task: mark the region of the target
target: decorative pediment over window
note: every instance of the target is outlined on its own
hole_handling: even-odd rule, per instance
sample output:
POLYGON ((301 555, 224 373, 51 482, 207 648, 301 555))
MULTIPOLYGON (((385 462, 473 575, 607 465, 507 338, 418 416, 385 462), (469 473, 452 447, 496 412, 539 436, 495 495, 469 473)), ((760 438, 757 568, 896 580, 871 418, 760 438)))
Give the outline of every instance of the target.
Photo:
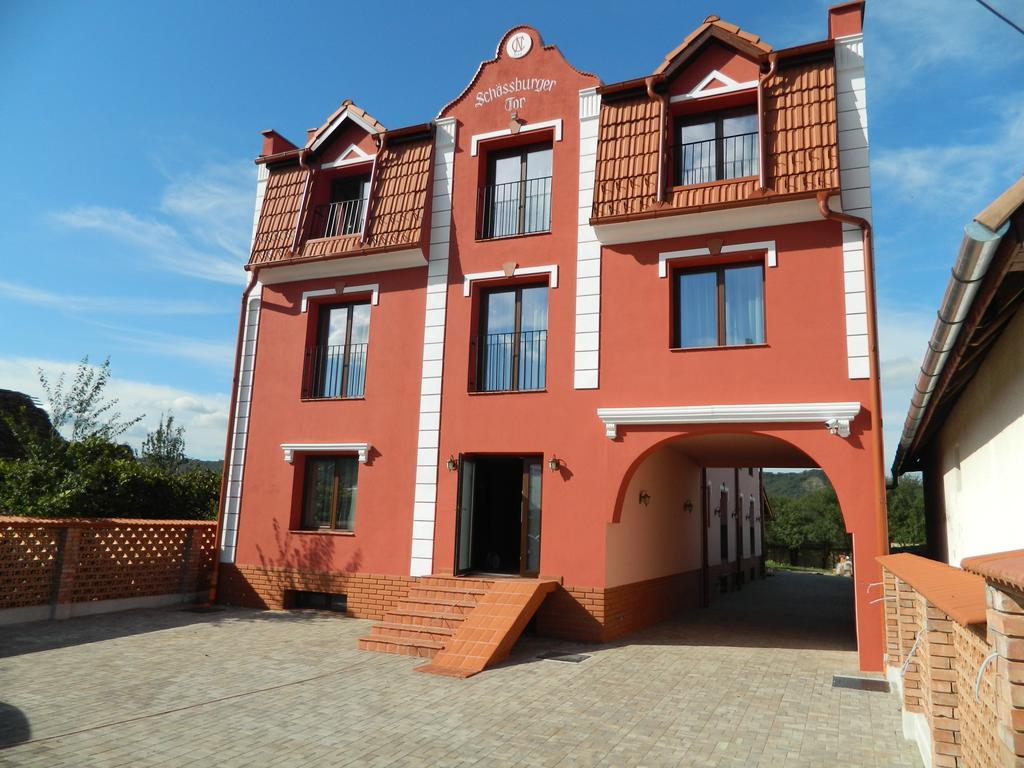
POLYGON ((723 21, 716 16, 711 15, 674 49, 667 54, 662 63, 655 71, 653 75, 661 75, 667 78, 673 77, 683 65, 703 49, 707 43, 715 41, 752 59, 761 59, 773 50, 771 45, 761 40, 759 36, 742 30, 736 25, 723 21))
POLYGON ((333 135, 347 123, 357 125, 369 134, 374 135, 385 132, 385 127, 369 114, 357 106, 347 98, 338 109, 327 120, 324 124, 317 129, 310 132, 305 147, 315 153, 327 144, 333 135))

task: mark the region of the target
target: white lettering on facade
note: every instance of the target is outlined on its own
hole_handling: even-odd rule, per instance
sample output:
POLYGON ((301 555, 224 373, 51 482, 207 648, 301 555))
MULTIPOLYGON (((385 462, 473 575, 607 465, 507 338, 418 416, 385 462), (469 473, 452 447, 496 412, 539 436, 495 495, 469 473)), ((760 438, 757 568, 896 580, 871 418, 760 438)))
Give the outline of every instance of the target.
POLYGON ((525 79, 516 78, 512 80, 491 86, 475 93, 475 107, 481 107, 494 101, 504 98, 506 111, 513 111, 524 107, 526 96, 514 97, 510 95, 525 92, 532 92, 537 93, 552 92, 557 83, 555 79, 537 78, 531 78, 525 79))

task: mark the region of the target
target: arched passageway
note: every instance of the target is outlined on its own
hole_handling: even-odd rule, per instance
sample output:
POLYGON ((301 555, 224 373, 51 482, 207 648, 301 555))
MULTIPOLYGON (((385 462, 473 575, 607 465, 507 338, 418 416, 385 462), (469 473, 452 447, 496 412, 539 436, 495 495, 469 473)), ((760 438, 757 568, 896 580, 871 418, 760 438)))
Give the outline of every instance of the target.
MULTIPOLYGON (((761 468, 822 468, 834 486, 847 533, 852 534, 854 569, 848 620, 839 624, 853 627, 862 670, 880 670, 882 649, 881 609, 871 601, 878 597, 876 556, 885 552, 885 530, 878 527, 878 511, 872 497, 872 476, 862 451, 850 451, 850 443, 821 429, 784 428, 772 431, 735 427, 728 429, 646 430, 628 434, 625 444, 642 443, 622 470, 606 535, 606 577, 609 588, 674 576, 671 598, 681 608, 705 607, 763 575, 765 510, 762 501, 761 468)), ((813 629, 818 614, 823 635, 836 633, 835 606, 809 600, 774 619, 813 629)))

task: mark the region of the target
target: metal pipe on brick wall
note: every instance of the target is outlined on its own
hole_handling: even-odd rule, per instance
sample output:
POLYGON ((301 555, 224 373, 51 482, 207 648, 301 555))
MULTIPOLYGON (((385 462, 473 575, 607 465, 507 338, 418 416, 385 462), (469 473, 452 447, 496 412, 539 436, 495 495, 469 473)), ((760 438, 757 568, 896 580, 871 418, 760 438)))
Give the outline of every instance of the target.
POLYGON ((758 79, 757 96, 758 139, 759 145, 759 190, 763 192, 766 187, 765 159, 767 154, 766 149, 766 136, 764 112, 764 87, 767 80, 775 75, 777 67, 778 54, 773 52, 768 56, 769 68, 766 73, 759 73, 758 79))
POLYGON ((645 83, 648 96, 659 103, 658 137, 658 156, 655 198, 656 202, 664 202, 664 192, 663 169, 666 150, 664 135, 667 96, 663 94, 657 94, 654 90, 655 76, 645 77, 645 83))

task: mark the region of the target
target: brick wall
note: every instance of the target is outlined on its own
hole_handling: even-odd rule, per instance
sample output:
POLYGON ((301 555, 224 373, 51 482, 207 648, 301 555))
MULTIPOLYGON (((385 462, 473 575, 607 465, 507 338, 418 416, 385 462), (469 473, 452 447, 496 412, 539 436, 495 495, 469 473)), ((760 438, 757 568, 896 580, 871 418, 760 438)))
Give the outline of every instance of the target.
POLYGON ((684 610, 699 606, 700 571, 691 571, 650 580, 608 588, 560 587, 548 596, 538 612, 536 628, 539 634, 588 642, 606 642, 665 620, 684 610))
POLYGON ((358 573, 321 573, 247 565, 221 565, 216 599, 224 604, 280 610, 289 607, 289 591, 309 591, 347 595, 347 612, 355 618, 382 619, 385 613, 408 595, 409 587, 416 581, 415 577, 358 573))
POLYGON ((920 578, 915 586, 889 571, 883 562, 883 595, 885 599, 886 663, 893 673, 902 672, 903 710, 923 715, 927 723, 927 749, 936 768, 995 768, 1005 766, 1024 767, 1024 696, 1018 695, 1021 710, 1015 722, 1013 711, 1014 688, 1008 679, 1008 671, 1017 670, 1020 675, 1020 694, 1024 691, 1024 596, 1020 602, 1005 599, 1005 593, 989 587, 987 614, 972 606, 968 596, 977 588, 979 602, 982 598, 981 585, 962 581, 979 578, 947 565, 917 558, 913 578, 920 578), (984 661, 995 651, 1002 657, 985 668, 976 696, 975 684, 984 661), (1020 667, 1014 667, 1013 654, 1020 655, 1020 667), (952 606, 944 611, 934 601, 952 606), (1017 631, 1020 645, 1014 646, 1017 631))
POLYGON ((113 519, 44 519, 0 517, 0 609, 20 608, 201 592, 209 588, 215 554, 215 523, 191 521, 157 521, 113 519))
POLYGON ((964 627, 954 624, 955 676, 956 691, 962 694, 959 698, 960 729, 958 742, 962 749, 961 757, 964 766, 1000 766, 1000 750, 997 730, 998 716, 996 692, 997 665, 990 663, 983 674, 976 698, 975 691, 977 672, 992 650, 985 637, 986 632, 984 627, 964 627))

